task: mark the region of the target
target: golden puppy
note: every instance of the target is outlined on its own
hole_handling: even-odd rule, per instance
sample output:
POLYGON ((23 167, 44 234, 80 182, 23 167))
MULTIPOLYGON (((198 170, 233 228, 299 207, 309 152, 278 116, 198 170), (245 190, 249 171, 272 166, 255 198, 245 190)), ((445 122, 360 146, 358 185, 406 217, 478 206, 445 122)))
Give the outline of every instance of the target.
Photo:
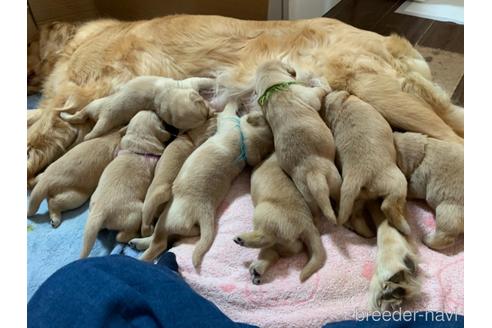
POLYGON ((215 80, 207 78, 190 78, 182 81, 178 81, 168 78, 153 76, 142 76, 134 79, 125 84, 115 93, 109 96, 95 100, 75 114, 61 113, 61 117, 66 121, 72 123, 82 123, 88 118, 96 122, 94 129, 84 138, 87 140, 104 134, 111 129, 128 123, 139 110, 154 110, 163 121, 182 130, 192 129, 201 125, 209 118, 209 108, 198 92, 200 89, 213 87, 215 80))
POLYGON ((330 127, 334 135, 338 159, 340 161, 343 174, 343 182, 341 186, 338 223, 345 224, 350 218, 353 208, 358 212, 362 209, 364 200, 382 197, 383 201, 381 207, 389 222, 404 234, 410 234, 410 228, 404 216, 406 203, 407 183, 405 177, 396 164, 396 152, 393 140, 392 129, 383 117, 370 105, 345 91, 337 91, 328 95, 325 100, 325 109, 322 114, 326 122, 330 127))
POLYGON ((290 176, 308 204, 314 216, 317 217, 319 212, 318 207, 328 219, 335 223, 336 219, 330 200, 330 196, 338 200, 341 178, 333 162, 335 157, 335 148, 332 134, 328 127, 324 124, 318 113, 322 105, 322 100, 329 89, 327 85, 323 87, 308 87, 295 80, 295 70, 279 61, 269 61, 259 66, 256 75, 256 92, 259 97, 258 101, 267 120, 271 127, 274 138, 275 149, 279 164, 284 171, 290 176))
POLYGON ((157 159, 162 153, 164 149, 163 142, 169 139, 170 134, 163 129, 161 122, 155 113, 148 111, 141 111, 130 122, 127 128, 125 136, 121 140, 118 155, 104 170, 90 203, 90 211, 85 228, 83 249, 81 253, 81 258, 88 257, 100 229, 105 228, 119 231, 116 238, 120 242, 126 242, 139 235, 144 197, 152 179, 157 159))
POLYGON ((143 207, 141 233, 143 237, 151 236, 152 231, 151 225, 155 216, 161 214, 164 204, 171 198, 171 191, 173 183, 182 166, 185 161, 193 151, 215 133, 217 128, 217 122, 216 113, 203 125, 188 131, 184 134, 180 135, 167 146, 157 164, 155 170, 154 177, 146 195, 143 207))
POLYGON ((254 284, 260 284, 262 277, 268 268, 278 260, 280 254, 287 256, 301 252, 305 243, 311 257, 300 274, 300 280, 304 281, 323 266, 326 259, 326 254, 321 241, 320 234, 313 222, 311 211, 300 193, 288 175, 280 167, 275 153, 256 167, 251 178, 251 195, 255 206, 254 219, 254 231, 240 234, 233 241, 242 246, 256 248, 261 248, 258 259, 251 264, 249 270, 254 284))
MULTIPOLYGON (((228 103, 223 112, 218 114, 217 133, 194 151, 185 162, 174 182, 172 189, 172 197, 157 222, 151 241, 150 246, 143 254, 141 259, 149 261, 154 259, 167 248, 169 236, 201 236, 194 249, 192 261, 195 267, 199 266, 204 255, 212 245, 214 238, 214 226, 216 210, 226 195, 234 178, 242 171, 246 164, 255 165, 273 150, 273 143, 271 130, 260 111, 250 113, 240 118, 236 115, 237 103, 228 103)), ((138 243, 145 243, 149 240, 134 240, 130 241, 138 248, 144 248, 138 243)))
POLYGON ((464 232, 464 192, 463 188, 464 178, 464 149, 463 145, 442 141, 416 133, 393 133, 398 156, 398 165, 408 179, 408 189, 409 197, 423 199, 435 210, 436 218, 436 232, 425 237, 423 241, 428 247, 438 250, 451 246, 459 235, 464 232))
POLYGON ((388 223, 384 213, 381 210, 381 205, 376 201, 368 201, 367 206, 377 228, 377 249, 376 268, 371 281, 369 290, 370 298, 370 305, 373 310, 385 311, 390 309, 394 310, 401 306, 404 302, 412 300, 419 295, 420 289, 420 281, 418 275, 418 257, 414 245, 396 229, 388 223))
POLYGON ((47 168, 43 173, 36 177, 35 186, 31 193, 29 203, 28 216, 34 215, 43 199, 48 197, 48 208, 51 220, 51 225, 55 228, 59 226, 61 222, 61 212, 79 207, 87 201, 96 188, 99 180, 104 169, 113 159, 115 155, 115 151, 120 141, 121 137, 120 132, 115 132, 111 134, 81 143, 73 148, 47 168))

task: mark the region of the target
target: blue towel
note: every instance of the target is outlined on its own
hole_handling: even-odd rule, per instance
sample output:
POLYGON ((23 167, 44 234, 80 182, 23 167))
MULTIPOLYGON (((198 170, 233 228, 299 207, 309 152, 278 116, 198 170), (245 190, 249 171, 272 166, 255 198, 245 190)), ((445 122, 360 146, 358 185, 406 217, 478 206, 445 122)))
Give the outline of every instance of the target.
MULTIPOLYGON (((55 229, 51 226, 47 208, 47 203, 44 199, 39 209, 37 215, 27 220, 27 245, 28 253, 27 260, 28 270, 27 274, 28 280, 28 299, 30 299, 39 286, 53 273, 65 265, 78 259, 82 248, 84 227, 88 216, 88 202, 78 209, 62 213, 62 222, 60 226, 55 229)), ((99 235, 95 245, 90 256, 102 256, 110 254, 116 243, 115 238, 115 233, 103 230, 99 235)))

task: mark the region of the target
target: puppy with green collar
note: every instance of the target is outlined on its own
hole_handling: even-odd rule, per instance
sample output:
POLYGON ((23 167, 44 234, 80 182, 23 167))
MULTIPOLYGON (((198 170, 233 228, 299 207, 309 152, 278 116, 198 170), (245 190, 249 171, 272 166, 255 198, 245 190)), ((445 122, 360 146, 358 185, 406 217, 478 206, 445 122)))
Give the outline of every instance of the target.
POLYGON ((289 175, 307 203, 315 218, 319 217, 321 211, 327 219, 336 224, 336 216, 330 201, 330 197, 338 201, 341 182, 341 177, 334 163, 335 155, 335 147, 332 133, 322 120, 318 112, 322 106, 322 101, 330 89, 328 85, 313 87, 307 86, 295 79, 296 73, 292 67, 279 61, 269 61, 259 66, 256 73, 255 91, 259 97, 258 102, 272 130, 274 138, 275 150, 280 167, 289 175))

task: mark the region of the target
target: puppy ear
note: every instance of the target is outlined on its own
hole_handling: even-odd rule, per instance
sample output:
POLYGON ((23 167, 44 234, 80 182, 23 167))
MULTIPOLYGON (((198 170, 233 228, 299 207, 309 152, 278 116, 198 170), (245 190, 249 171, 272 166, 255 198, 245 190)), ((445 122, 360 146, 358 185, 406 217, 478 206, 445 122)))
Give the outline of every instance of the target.
POLYGON ((156 135, 160 142, 165 142, 170 139, 171 135, 169 132, 162 128, 159 128, 156 135))
POLYGON ((287 71, 291 76, 291 77, 296 78, 296 72, 291 66, 287 71))
POLYGON ((209 110, 208 115, 208 119, 215 118, 218 116, 218 112, 213 109, 214 108, 209 107, 208 110, 209 110))
POLYGON ((257 165, 261 160, 261 158, 260 154, 258 150, 254 149, 255 150, 248 151, 247 158, 247 164, 253 167, 257 165))
POLYGON ((194 102, 196 102, 203 101, 203 97, 201 96, 200 95, 197 91, 192 91, 189 96, 191 101, 194 102))
POLYGON ((290 65, 286 63, 282 63, 284 68, 288 73, 288 74, 292 76, 290 77, 296 78, 296 72, 294 68, 290 65))
POLYGON ((124 127, 119 130, 120 135, 123 137, 125 135, 127 131, 128 125, 124 127))
POLYGON ((266 124, 266 121, 262 113, 258 111, 256 111, 248 114, 247 115, 247 120, 246 118, 247 123, 253 126, 261 126, 266 124))

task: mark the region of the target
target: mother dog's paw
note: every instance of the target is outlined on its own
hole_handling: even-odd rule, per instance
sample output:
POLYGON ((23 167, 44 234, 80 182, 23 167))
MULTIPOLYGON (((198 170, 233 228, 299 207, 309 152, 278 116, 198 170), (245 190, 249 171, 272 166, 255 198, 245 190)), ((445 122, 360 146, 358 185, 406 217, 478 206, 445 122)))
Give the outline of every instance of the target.
POLYGON ((385 311, 388 310, 395 310, 399 308, 405 303, 415 298, 420 293, 420 283, 418 277, 417 266, 415 258, 411 255, 407 254, 400 263, 400 265, 393 261, 379 263, 375 273, 371 281, 370 290, 371 306, 373 310, 385 311))

